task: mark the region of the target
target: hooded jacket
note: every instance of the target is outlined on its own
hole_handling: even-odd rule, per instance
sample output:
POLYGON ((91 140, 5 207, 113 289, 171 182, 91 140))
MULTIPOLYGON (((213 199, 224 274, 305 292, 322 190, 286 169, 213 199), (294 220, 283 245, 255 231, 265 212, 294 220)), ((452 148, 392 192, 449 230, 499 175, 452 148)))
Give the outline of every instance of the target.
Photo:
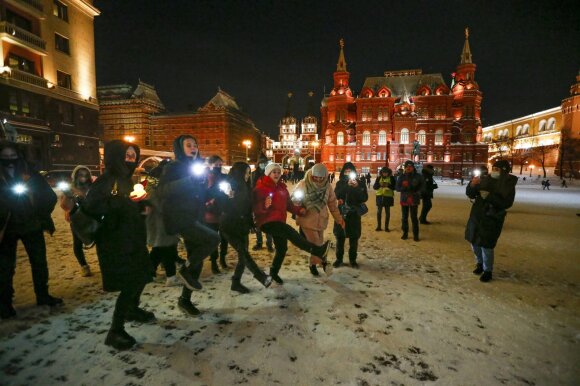
POLYGON ((143 205, 130 200, 129 195, 132 190, 133 184, 131 179, 136 165, 126 165, 125 160, 125 153, 129 147, 133 147, 137 155, 136 161, 138 161, 140 152, 138 146, 131 143, 115 140, 106 144, 104 149, 105 159, 105 169, 103 174, 93 183, 81 205, 81 209, 102 223, 95 237, 96 247, 105 291, 116 291, 146 284, 150 279, 148 252, 146 246, 146 235, 145 220, 142 214, 143 205))
MULTIPOLYGON (((357 177, 358 186, 354 187, 349 185, 349 176, 344 173, 346 169, 353 170, 356 174, 356 169, 353 163, 348 162, 343 165, 335 189, 336 198, 347 204, 347 207, 353 208, 362 204, 368 200, 368 194, 366 184, 366 180, 357 177)), ((361 217, 356 210, 350 210, 345 213, 345 208, 341 204, 342 210, 345 223, 345 228, 343 231, 342 227, 335 222, 333 232, 337 237, 356 238, 360 238, 362 229, 361 221, 361 217)))
POLYGON ((165 166, 159 182, 158 192, 161 204, 164 225, 168 234, 176 234, 185 229, 192 226, 193 222, 203 220, 204 207, 206 200, 206 175, 196 176, 192 173, 192 168, 195 162, 202 162, 199 152, 195 158, 186 157, 183 148, 184 139, 191 138, 197 142, 194 137, 183 135, 176 138, 173 143, 173 149, 175 156, 175 160, 165 166))
MULTIPOLYGON (((303 228, 321 231, 325 230, 327 228, 329 220, 329 211, 335 221, 340 219, 341 216, 338 207, 336 196, 331 184, 327 182, 327 187, 325 200, 327 205, 322 208, 320 212, 313 208, 307 210, 305 214, 296 218, 297 225, 303 228)), ((306 184, 303 178, 296 186, 294 191, 300 190, 305 191, 306 189, 306 184)), ((305 178, 309 177, 310 173, 307 172, 305 178)))
POLYGON ((70 211, 66 209, 73 206, 76 204, 80 204, 85 197, 92 183, 92 175, 91 170, 87 167, 83 165, 77 165, 73 170, 71 174, 71 192, 67 194, 63 193, 60 198, 60 205, 64 212, 64 216, 66 221, 70 223, 70 211), (88 172, 89 178, 86 185, 82 186, 78 184, 78 173, 80 170, 84 170, 88 172))

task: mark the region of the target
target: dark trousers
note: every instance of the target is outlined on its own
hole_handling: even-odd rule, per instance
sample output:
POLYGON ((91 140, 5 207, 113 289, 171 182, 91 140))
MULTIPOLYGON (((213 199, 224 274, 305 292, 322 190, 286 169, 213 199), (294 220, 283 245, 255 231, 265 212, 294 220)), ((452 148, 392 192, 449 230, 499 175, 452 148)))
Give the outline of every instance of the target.
POLYGON ((142 293, 145 286, 144 284, 140 284, 133 287, 125 288, 121 291, 116 301, 111 328, 111 330, 118 331, 123 330, 125 319, 128 313, 139 306, 141 293, 142 293))
POLYGON ((264 273, 258 266, 250 254, 248 249, 249 247, 249 233, 244 236, 236 235, 226 232, 222 232, 228 241, 236 251, 238 255, 238 262, 235 268, 232 280, 236 281, 240 281, 241 278, 246 267, 250 270, 256 279, 263 281, 264 273))
POLYGON ((0 245, 0 301, 4 304, 12 304, 12 299, 14 294, 13 279, 15 274, 17 242, 21 240, 28 255, 31 268, 35 293, 37 300, 42 298, 48 296, 48 271, 45 240, 42 230, 38 230, 22 234, 17 234, 5 233, 4 237, 0 245))
POLYGON ((176 245, 159 247, 153 247, 150 252, 149 256, 152 263, 153 276, 157 269, 157 268, 160 263, 164 266, 167 277, 175 276, 176 272, 175 264, 179 258, 177 244, 176 245))
POLYGON ((420 221, 427 221, 427 216, 432 207, 432 198, 423 198, 422 201, 422 207, 420 217, 419 216, 420 221))
MULTIPOLYGON (((337 241, 336 246, 336 260, 342 263, 345 250, 345 245, 346 237, 337 237, 336 240, 337 241)), ((349 260, 351 263, 356 261, 358 249, 358 244, 359 238, 349 238, 349 260)))
POLYGON ((86 258, 84 252, 83 244, 81 240, 76 235, 72 230, 72 225, 71 228, 71 232, 73 239, 73 251, 76 258, 81 267, 87 265, 86 258))
POLYGON ((213 230, 219 233, 220 238, 219 247, 219 252, 217 247, 210 255, 210 261, 217 261, 218 255, 222 261, 227 254, 228 242, 220 230, 219 223, 207 223, 206 225, 213 230))
MULTIPOLYGON (((263 244, 263 233, 261 230, 257 230, 256 233, 256 245, 260 246, 260 248, 263 244)), ((267 234, 266 235, 266 245, 271 247, 273 242, 272 237, 271 235, 267 234)))
POLYGON ((402 229, 404 233, 408 233, 409 229, 408 218, 410 213, 412 224, 413 235, 419 237, 419 226, 417 214, 418 214, 418 206, 401 206, 402 212, 402 229))
MULTIPOLYGON (((189 263, 188 268, 191 271, 194 278, 199 279, 203 265, 203 260, 215 250, 220 242, 220 237, 218 233, 205 225, 196 220, 192 226, 180 232, 184 240, 185 247, 187 252, 187 259, 189 263)), ((184 286, 182 292, 182 297, 189 299, 191 295, 192 291, 184 286)))
POLYGON ((380 204, 382 205, 377 205, 377 227, 381 227, 382 217, 382 213, 384 207, 385 215, 385 219, 384 228, 387 229, 389 228, 390 218, 390 206, 380 204))
POLYGON ((273 262, 271 267, 270 274, 278 274, 284 260, 288 247, 288 241, 304 251, 311 253, 316 246, 304 238, 293 228, 286 223, 278 222, 269 222, 261 226, 261 230, 272 236, 276 250, 273 262))

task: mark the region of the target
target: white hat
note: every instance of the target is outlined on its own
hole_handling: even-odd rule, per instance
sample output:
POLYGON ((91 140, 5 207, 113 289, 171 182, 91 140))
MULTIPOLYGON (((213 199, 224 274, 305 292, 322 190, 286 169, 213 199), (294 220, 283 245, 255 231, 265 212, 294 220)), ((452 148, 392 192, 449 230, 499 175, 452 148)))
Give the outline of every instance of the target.
POLYGON ((277 169, 282 170, 282 168, 280 164, 274 163, 270 163, 266 166, 265 171, 265 175, 268 176, 273 170, 277 169))
POLYGON ((327 177, 328 171, 325 165, 321 163, 316 163, 312 168, 312 172, 311 172, 313 177, 327 177))

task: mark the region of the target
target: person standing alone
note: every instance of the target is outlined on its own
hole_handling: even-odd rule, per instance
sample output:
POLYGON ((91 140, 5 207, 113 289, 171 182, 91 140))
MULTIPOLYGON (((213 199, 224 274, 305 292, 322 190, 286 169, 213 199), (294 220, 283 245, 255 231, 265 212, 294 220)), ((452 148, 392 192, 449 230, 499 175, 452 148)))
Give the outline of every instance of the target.
POLYGON ((424 188, 421 194, 422 202, 422 208, 421 213, 419 219, 420 223, 427 225, 432 223, 427 220, 427 216, 430 211, 432 207, 433 191, 439 187, 434 181, 433 177, 434 173, 433 165, 425 165, 422 170, 422 175, 425 183, 424 188))

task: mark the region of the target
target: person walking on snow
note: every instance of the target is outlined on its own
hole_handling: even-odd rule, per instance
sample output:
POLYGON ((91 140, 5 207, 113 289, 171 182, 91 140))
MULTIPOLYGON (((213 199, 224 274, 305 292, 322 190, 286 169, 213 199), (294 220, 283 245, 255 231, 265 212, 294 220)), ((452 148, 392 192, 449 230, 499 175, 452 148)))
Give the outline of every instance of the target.
MULTIPOLYGON (((264 176, 265 169, 269 161, 267 157, 262 153, 260 153, 255 171, 251 173, 251 185, 252 189, 254 189, 259 179, 264 176)), ((263 245, 263 232, 256 228, 256 243, 251 250, 257 251, 262 249, 263 245)), ((272 236, 266 233, 266 245, 268 252, 274 252, 272 236)), ((288 179, 283 179, 283 183, 288 179)))
POLYGON ((220 239, 219 248, 217 248, 210 254, 211 268, 213 274, 219 274, 220 270, 218 266, 218 257, 222 269, 228 268, 226 261, 227 249, 228 245, 227 241, 220 232, 220 218, 222 210, 220 206, 220 201, 216 198, 223 195, 219 188, 220 183, 226 179, 226 175, 221 172, 223 161, 218 155, 213 155, 208 158, 207 193, 204 215, 204 222, 207 226, 220 234, 220 239))

